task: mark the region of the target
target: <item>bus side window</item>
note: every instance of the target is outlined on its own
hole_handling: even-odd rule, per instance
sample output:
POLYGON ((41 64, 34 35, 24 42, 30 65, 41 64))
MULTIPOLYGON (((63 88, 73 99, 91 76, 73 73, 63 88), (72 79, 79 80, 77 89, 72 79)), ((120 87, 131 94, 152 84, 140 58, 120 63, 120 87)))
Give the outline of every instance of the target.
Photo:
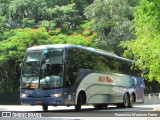
POLYGON ((68 79, 70 82, 70 84, 73 84, 75 82, 76 76, 77 76, 75 71, 74 70, 74 66, 72 65, 71 64, 68 68, 68 72, 67 76, 68 74, 68 79))
POLYGON ((70 85, 74 84, 75 81, 77 76, 78 68, 78 57, 76 49, 72 48, 73 49, 69 49, 68 52, 67 60, 66 67, 66 84, 65 82, 66 86, 70 86, 70 85))

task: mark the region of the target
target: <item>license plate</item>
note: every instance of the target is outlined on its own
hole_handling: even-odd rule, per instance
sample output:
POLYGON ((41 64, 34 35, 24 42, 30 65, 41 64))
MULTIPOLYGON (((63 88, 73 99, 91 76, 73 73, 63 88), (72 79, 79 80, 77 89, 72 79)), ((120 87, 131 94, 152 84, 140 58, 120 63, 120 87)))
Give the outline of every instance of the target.
POLYGON ((35 103, 38 104, 42 104, 44 102, 41 100, 36 100, 35 103))

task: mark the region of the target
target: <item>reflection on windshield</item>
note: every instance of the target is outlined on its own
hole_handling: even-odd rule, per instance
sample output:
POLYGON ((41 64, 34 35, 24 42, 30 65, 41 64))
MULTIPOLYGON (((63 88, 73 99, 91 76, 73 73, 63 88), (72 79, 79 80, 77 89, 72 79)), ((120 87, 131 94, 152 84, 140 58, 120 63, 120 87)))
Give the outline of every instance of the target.
POLYGON ((26 68, 24 72, 25 75, 27 76, 31 76, 36 74, 37 75, 39 70, 39 66, 40 62, 38 61, 28 61, 30 62, 26 62, 26 64, 25 68, 26 68))
POLYGON ((62 81, 63 63, 62 65, 63 57, 63 49, 54 49, 46 51, 45 50, 45 54, 43 51, 31 51, 26 54, 24 65, 22 72, 23 72, 22 83, 22 87, 33 88, 41 87, 42 88, 47 88, 62 87, 63 83, 62 81))
POLYGON ((24 76, 31 76, 36 74, 37 75, 39 71, 40 63, 42 56, 42 51, 31 51, 33 52, 28 52, 26 55, 24 65, 24 69, 23 70, 24 76))
POLYGON ((42 62, 43 63, 41 67, 41 71, 40 84, 41 87, 62 87, 62 79, 63 63, 62 65, 63 57, 63 50, 61 49, 57 49, 59 50, 49 50, 48 54, 44 55, 43 58, 44 58, 42 62))
POLYGON ((57 64, 53 65, 47 65, 47 68, 45 70, 44 69, 42 73, 43 79, 40 79, 41 87, 62 87, 62 68, 60 64, 57 64))

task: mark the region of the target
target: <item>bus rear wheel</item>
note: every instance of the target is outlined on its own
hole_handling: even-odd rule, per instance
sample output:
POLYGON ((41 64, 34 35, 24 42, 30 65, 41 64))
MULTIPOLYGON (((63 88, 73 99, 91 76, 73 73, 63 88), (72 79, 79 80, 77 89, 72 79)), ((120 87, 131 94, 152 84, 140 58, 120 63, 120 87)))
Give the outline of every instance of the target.
POLYGON ((117 105, 118 108, 128 108, 129 106, 130 100, 128 94, 125 93, 123 99, 123 103, 117 105))
POLYGON ((134 101, 134 96, 132 95, 131 94, 129 104, 129 108, 132 108, 135 100, 134 101))

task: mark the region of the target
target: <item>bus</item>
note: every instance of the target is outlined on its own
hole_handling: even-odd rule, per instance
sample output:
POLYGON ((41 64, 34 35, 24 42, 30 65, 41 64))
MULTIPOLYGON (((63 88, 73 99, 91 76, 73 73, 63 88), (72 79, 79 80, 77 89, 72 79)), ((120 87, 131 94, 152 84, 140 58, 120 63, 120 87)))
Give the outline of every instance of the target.
POLYGON ((27 49, 23 62, 21 69, 20 82, 20 100, 22 104, 37 105, 41 105, 43 110, 46 111, 48 110, 48 106, 75 106, 75 110, 80 111, 82 105, 92 105, 96 108, 105 108, 109 105, 115 105, 122 108, 133 107, 134 102, 142 102, 144 93, 144 82, 143 78, 131 75, 132 71, 130 70, 130 66, 133 62, 131 59, 124 58, 112 53, 97 49, 78 45, 66 44, 55 44, 51 45, 44 45, 32 47, 27 49))

